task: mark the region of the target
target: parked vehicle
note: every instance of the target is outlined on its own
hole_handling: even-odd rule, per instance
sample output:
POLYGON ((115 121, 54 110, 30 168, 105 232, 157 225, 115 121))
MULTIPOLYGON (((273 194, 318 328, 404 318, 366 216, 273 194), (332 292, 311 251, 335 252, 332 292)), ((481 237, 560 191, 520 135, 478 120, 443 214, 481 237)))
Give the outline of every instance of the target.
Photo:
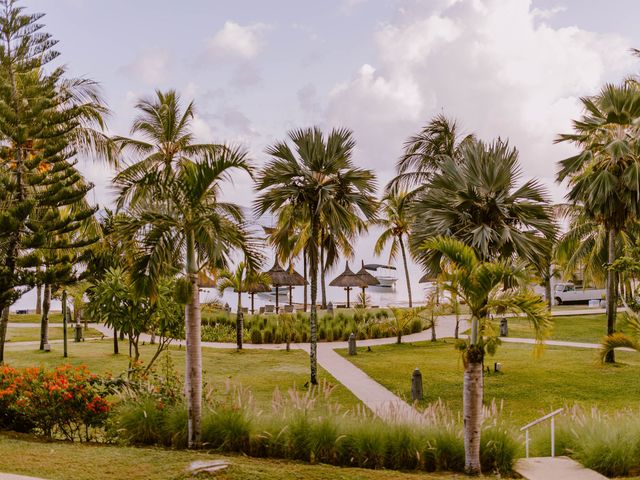
POLYGON ((556 305, 570 304, 589 303, 590 300, 600 300, 605 297, 605 289, 588 288, 578 287, 571 283, 560 283, 555 285, 554 294, 554 300, 556 305))

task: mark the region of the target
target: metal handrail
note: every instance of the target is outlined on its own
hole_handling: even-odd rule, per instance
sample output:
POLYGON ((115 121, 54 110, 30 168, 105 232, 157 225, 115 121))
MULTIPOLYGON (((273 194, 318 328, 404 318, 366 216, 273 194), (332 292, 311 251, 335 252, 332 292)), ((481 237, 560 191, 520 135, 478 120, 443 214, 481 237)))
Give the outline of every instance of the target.
POLYGON ((534 426, 546 420, 551 419, 551 457, 555 457, 555 416, 560 413, 563 412, 564 408, 560 408, 522 427, 519 431, 525 431, 525 452, 526 458, 529 458, 529 429, 534 426))

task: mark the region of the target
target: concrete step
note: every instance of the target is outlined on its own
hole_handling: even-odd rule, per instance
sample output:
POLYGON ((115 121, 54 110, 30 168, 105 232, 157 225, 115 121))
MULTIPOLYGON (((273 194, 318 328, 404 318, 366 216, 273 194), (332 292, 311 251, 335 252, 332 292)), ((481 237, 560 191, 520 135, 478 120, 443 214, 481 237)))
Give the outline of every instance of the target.
POLYGON ((586 468, 574 460, 568 457, 561 456, 559 457, 540 457, 524 458, 517 461, 515 467, 515 471, 527 480, 606 480, 606 477, 592 470, 586 468))

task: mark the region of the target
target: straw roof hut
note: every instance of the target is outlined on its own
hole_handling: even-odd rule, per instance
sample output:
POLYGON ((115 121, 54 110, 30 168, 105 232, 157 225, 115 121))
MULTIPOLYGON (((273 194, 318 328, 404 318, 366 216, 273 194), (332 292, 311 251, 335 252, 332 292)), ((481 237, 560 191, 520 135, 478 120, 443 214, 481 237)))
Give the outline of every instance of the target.
POLYGON ((350 305, 350 290, 355 287, 358 288, 366 288, 368 285, 367 281, 360 276, 349 269, 348 261, 346 264, 344 272, 334 279, 329 283, 330 286, 341 287, 345 289, 347 293, 347 309, 350 305))

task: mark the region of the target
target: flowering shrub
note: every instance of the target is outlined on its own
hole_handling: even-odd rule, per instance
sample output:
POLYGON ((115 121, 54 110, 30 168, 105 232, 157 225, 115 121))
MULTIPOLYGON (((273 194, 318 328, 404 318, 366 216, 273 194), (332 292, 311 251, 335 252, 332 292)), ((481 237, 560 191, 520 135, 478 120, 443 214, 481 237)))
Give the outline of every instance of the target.
POLYGON ((107 392, 102 380, 89 372, 86 366, 75 367, 67 365, 57 367, 53 371, 35 367, 19 370, 8 366, 0 367, 0 427, 21 431, 33 431, 48 436, 58 435, 71 440, 91 440, 96 428, 103 426, 111 406, 106 398, 107 392))

